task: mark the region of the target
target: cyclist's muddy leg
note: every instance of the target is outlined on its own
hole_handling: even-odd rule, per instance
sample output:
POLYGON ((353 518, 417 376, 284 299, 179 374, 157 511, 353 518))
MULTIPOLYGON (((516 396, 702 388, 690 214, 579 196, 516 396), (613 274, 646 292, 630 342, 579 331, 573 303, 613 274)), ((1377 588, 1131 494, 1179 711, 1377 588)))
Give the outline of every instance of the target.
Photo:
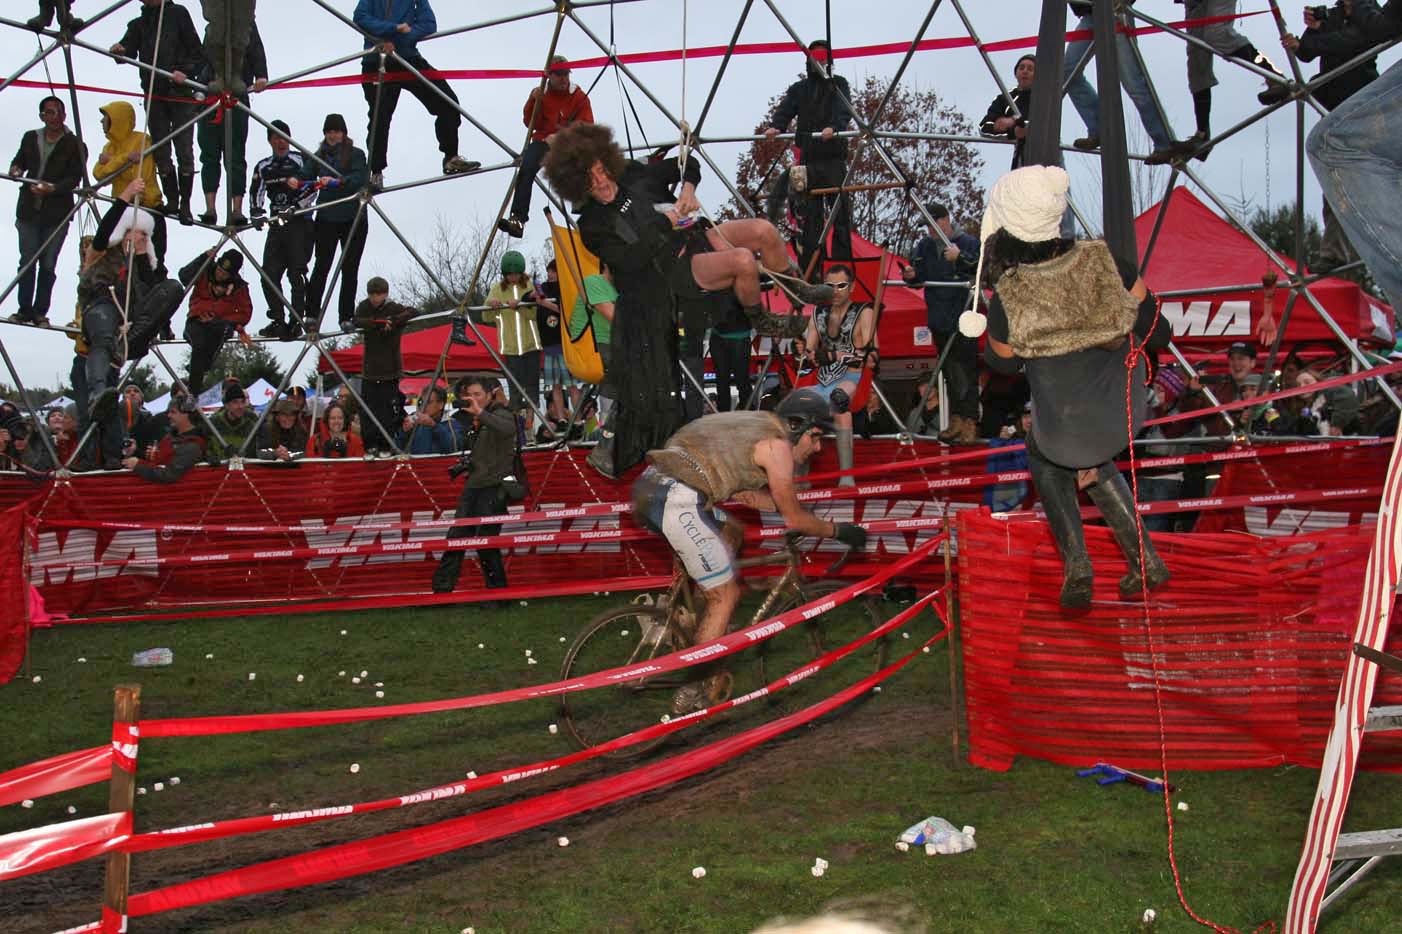
POLYGON ((695 641, 699 644, 718 638, 725 634, 726 628, 740 599, 741 591, 738 581, 733 578, 720 585, 703 591, 705 606, 700 623, 697 629, 695 641))

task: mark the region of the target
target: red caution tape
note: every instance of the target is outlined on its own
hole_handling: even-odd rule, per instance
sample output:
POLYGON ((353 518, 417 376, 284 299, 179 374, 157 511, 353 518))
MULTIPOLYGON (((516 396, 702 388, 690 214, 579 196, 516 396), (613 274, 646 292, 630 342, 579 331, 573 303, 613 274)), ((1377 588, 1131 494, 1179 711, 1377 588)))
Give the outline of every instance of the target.
POLYGON ((943 593, 942 589, 930 593, 873 630, 754 691, 715 706, 663 723, 655 724, 595 746, 568 755, 486 774, 459 782, 437 786, 386 799, 190 825, 135 835, 121 844, 122 851, 141 852, 320 822, 349 816, 444 800, 542 775, 682 730, 758 699, 774 695, 827 668, 878 639, 890 635, 932 604, 943 593))
POLYGON ((67 753, 0 773, 0 807, 108 780, 111 774, 112 760, 112 746, 106 745, 67 753))
MULTIPOLYGON (((394 867, 515 833, 660 788, 708 770, 737 757, 782 734, 810 722, 863 695, 901 669, 921 653, 918 648, 892 664, 808 708, 737 735, 633 770, 480 812, 432 824, 258 864, 134 895, 128 901, 129 916, 137 917, 254 894, 307 886, 394 867)), ((926 642, 926 647, 944 638, 942 632, 926 642)))
POLYGON ((212 717, 143 720, 140 724, 142 737, 220 735, 334 725, 489 706, 607 686, 646 674, 656 674, 683 669, 703 660, 717 659, 769 638, 862 594, 868 593, 929 556, 946 539, 943 534, 917 547, 908 557, 887 566, 873 576, 847 586, 822 599, 805 604, 712 641, 651 660, 645 665, 605 670, 580 678, 451 699, 366 708, 212 717))
POLYGON ((130 837, 133 816, 128 812, 117 812, 50 825, 0 836, 0 881, 16 878, 54 869, 114 851, 130 837))

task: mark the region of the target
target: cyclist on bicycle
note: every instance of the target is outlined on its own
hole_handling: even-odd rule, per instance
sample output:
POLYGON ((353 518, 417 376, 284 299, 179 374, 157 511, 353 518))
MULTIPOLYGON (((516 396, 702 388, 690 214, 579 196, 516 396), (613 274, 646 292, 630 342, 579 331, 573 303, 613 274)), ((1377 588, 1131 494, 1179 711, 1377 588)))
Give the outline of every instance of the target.
MULTIPOLYGON (((729 499, 754 509, 780 512, 787 529, 816 537, 834 538, 859 551, 866 547, 866 532, 860 525, 822 520, 797 501, 794 472, 820 450, 822 433, 832 430, 835 410, 846 408, 845 393, 832 400, 810 388, 790 393, 774 411, 736 411, 711 414, 685 425, 668 439, 665 447, 647 452, 650 465, 635 482, 632 497, 635 521, 665 537, 691 577, 704 592, 706 606, 693 641, 699 644, 722 636, 741 595, 733 561, 742 531, 740 524, 713 507, 729 499)), ((682 714, 722 699, 725 681, 721 673, 680 688, 673 703, 673 713, 682 714)))

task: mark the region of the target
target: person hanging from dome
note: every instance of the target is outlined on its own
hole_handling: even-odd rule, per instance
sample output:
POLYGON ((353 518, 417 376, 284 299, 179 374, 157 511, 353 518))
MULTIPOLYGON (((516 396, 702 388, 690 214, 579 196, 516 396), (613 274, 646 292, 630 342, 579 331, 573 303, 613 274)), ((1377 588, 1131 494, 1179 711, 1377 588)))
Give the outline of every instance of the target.
MULTIPOLYGON (((1112 459, 1129 444, 1145 420, 1147 359, 1138 350, 1158 351, 1170 342, 1171 330, 1133 264, 1113 256, 1106 242, 1062 240, 1059 226, 1067 205, 1068 175, 1061 167, 1027 166, 1004 175, 992 187, 982 227, 990 279, 994 281, 994 295, 988 306, 986 360, 999 373, 1025 372, 1032 395, 1032 428, 1026 440, 1030 471, 1064 566, 1061 606, 1072 609, 1090 606, 1094 571, 1086 547, 1077 490, 1083 488, 1100 511, 1130 566, 1119 584, 1120 595, 1128 599, 1163 585, 1171 576, 1147 532, 1142 532, 1130 488, 1112 459)), ((966 334, 978 331, 978 315, 971 310, 960 325, 966 334)))
POLYGON ((581 242, 612 269, 619 295, 613 328, 613 359, 629 361, 617 369, 617 423, 612 456, 595 451, 590 463, 612 477, 640 462, 645 452, 665 440, 679 425, 677 311, 679 304, 706 299, 709 293, 732 291, 761 335, 796 338, 807 328, 807 318, 800 314, 776 314, 761 304, 760 263, 788 283, 801 303, 830 304, 834 291, 829 287, 804 283, 773 224, 757 219, 735 220, 712 226, 694 217, 700 206, 694 191, 700 180, 699 159, 657 158, 646 163, 627 159, 606 124, 577 124, 558 131, 543 166, 553 188, 576 207, 581 242))

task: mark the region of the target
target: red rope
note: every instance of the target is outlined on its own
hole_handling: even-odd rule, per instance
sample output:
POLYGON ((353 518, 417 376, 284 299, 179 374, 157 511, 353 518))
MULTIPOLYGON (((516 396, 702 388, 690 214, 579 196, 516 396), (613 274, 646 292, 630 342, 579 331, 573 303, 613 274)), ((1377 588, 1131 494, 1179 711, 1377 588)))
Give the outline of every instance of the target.
MULTIPOLYGON (((1149 599, 1144 528, 1136 510, 1135 517, 1138 536, 1138 559, 1143 607, 1143 619, 1152 674, 1158 734, 1163 806, 1167 832, 1167 855, 1179 904, 1193 921, 1220 934, 1242 934, 1238 929, 1218 924, 1199 915, 1188 902, 1176 856, 1175 830, 1167 754, 1167 734, 1158 654, 1149 599)), ((1147 352, 1148 336, 1136 347, 1133 330, 1128 336, 1129 350, 1126 356, 1126 405, 1130 482, 1134 505, 1139 502, 1136 450, 1133 442, 1135 431, 1133 422, 1134 408, 1132 396, 1134 370, 1141 357, 1146 363, 1146 386, 1153 376, 1147 352)), ((1276 930, 1276 922, 1268 920, 1257 927, 1252 934, 1276 930)), ((1161 307, 1156 301, 1154 319, 1147 333, 1152 334, 1159 321, 1161 307)))

